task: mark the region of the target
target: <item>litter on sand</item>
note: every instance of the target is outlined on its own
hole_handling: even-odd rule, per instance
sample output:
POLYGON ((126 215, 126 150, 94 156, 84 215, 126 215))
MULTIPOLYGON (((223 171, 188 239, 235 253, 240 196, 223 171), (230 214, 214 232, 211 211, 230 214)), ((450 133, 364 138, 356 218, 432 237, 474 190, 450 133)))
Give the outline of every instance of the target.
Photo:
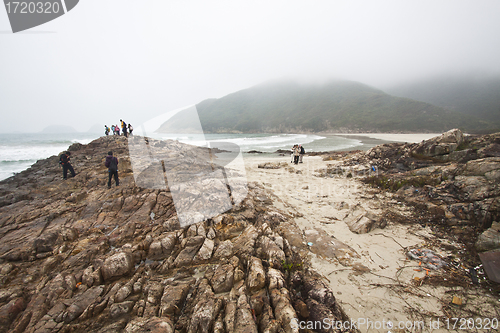
POLYGON ((435 253, 431 250, 427 249, 412 249, 407 253, 407 257, 410 259, 419 261, 419 266, 423 265, 430 269, 436 270, 441 268, 447 264, 435 253))

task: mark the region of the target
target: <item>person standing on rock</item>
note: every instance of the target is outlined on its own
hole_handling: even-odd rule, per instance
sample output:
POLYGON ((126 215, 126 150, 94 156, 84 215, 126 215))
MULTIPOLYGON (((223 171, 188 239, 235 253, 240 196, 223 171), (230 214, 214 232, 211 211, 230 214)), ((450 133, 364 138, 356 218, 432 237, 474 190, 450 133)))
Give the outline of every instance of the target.
POLYGON ((128 125, 129 135, 132 135, 133 130, 133 126, 129 123, 128 125))
POLYGON ((121 118, 120 120, 122 128, 122 132, 125 137, 127 137, 127 126, 126 122, 124 122, 121 118))
POLYGON ((64 152, 60 157, 60 162, 59 162, 63 168, 63 179, 66 180, 67 178, 68 169, 71 173, 71 176, 75 178, 76 174, 70 162, 70 157, 71 153, 68 151, 66 152, 64 152))
POLYGON ((118 160, 115 156, 114 158, 112 151, 108 151, 108 155, 106 158, 105 165, 108 169, 108 189, 111 188, 111 180, 114 175, 116 186, 119 186, 118 169, 118 160))
POLYGON ((105 126, 105 135, 108 136, 110 131, 110 129, 107 125, 103 125, 105 126))

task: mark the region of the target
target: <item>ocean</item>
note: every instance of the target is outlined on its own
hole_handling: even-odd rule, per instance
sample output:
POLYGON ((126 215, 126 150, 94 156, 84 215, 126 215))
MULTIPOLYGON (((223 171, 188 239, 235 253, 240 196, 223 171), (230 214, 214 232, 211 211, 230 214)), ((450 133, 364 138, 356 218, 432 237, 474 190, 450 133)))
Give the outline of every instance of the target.
MULTIPOLYGON (((279 149, 289 150, 295 144, 302 144, 307 152, 342 150, 359 149, 369 149, 361 140, 331 135, 297 134, 217 134, 193 135, 188 134, 168 135, 156 133, 150 136, 159 139, 173 139, 184 143, 196 145, 205 145, 205 140, 215 144, 226 142, 238 145, 244 156, 250 156, 247 151, 256 150, 268 155, 279 149)), ((72 144, 77 142, 86 144, 99 137, 101 134, 77 133, 52 134, 44 133, 31 133, 27 134, 0 134, 0 181, 28 168, 39 159, 44 159, 54 155, 58 155, 64 151, 72 144)))
POLYGON ((36 133, 30 133, 24 134, 17 133, 13 134, 0 134, 0 181, 28 168, 38 160, 47 158, 51 156, 60 154, 64 151, 72 144, 77 142, 86 144, 99 137, 99 134, 74 133, 62 134, 36 133))

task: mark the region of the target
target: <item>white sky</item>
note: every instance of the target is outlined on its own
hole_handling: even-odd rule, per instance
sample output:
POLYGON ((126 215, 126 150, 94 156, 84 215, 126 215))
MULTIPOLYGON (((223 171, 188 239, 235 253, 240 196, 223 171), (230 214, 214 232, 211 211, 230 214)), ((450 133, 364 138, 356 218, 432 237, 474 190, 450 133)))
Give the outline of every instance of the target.
POLYGON ((0 132, 21 130, 38 131, 51 124, 69 125, 80 131, 86 131, 92 125, 118 123, 119 118, 136 125, 162 113, 209 98, 220 97, 268 80, 288 77, 311 81, 339 78, 359 81, 379 88, 442 73, 458 73, 476 71, 489 74, 500 74, 500 1, 418 0, 325 1, 229 0, 178 1, 82 0, 75 8, 60 18, 22 33, 12 34, 5 9, 0 8, 0 132))

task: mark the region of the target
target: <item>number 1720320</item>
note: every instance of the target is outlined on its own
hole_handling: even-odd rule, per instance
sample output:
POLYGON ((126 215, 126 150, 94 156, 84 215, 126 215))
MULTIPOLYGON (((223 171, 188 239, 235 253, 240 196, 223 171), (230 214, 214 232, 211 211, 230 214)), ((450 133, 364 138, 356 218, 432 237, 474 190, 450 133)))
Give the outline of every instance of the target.
POLYGON ((14 13, 18 13, 22 14, 24 13, 28 14, 28 13, 32 14, 36 13, 41 14, 43 13, 48 14, 58 13, 61 9, 59 2, 6 2, 5 4, 8 14, 14 13))

